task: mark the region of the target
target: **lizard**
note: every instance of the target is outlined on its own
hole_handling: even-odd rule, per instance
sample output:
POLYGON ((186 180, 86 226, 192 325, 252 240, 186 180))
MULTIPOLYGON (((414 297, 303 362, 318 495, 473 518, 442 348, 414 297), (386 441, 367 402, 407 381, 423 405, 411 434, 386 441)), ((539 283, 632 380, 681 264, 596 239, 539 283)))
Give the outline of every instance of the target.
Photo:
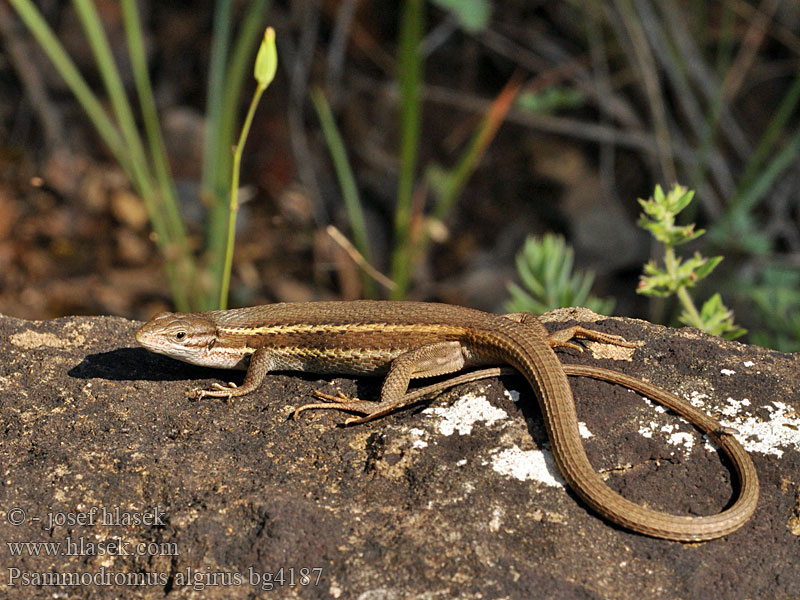
POLYGON ((199 396, 230 398, 254 392, 270 371, 297 371, 324 374, 384 376, 379 403, 315 392, 324 401, 300 406, 294 416, 308 409, 332 408, 364 415, 347 419, 344 424, 364 423, 452 386, 501 373, 499 365, 508 365, 525 377, 538 398, 555 463, 570 488, 596 513, 619 526, 652 537, 688 542, 716 539, 739 529, 754 513, 759 493, 758 477, 749 455, 734 437, 735 430, 724 426, 683 400, 655 386, 624 374, 591 366, 562 364, 553 350, 556 346, 581 347, 569 340, 581 338, 628 347, 636 346, 619 336, 577 326, 550 333, 534 314, 524 313, 498 315, 455 305, 421 302, 366 300, 288 303, 194 313, 160 313, 135 332, 136 340, 144 348, 191 364, 226 369, 247 369, 242 385, 214 383, 211 390, 199 390, 199 396), (706 433, 730 458, 740 484, 736 502, 718 514, 706 516, 673 515, 636 504, 609 488, 591 465, 582 444, 568 375, 587 376, 620 384, 644 394, 683 415, 706 433), (409 393, 408 388, 411 379, 453 374, 470 367, 484 367, 478 371, 465 373, 409 393))

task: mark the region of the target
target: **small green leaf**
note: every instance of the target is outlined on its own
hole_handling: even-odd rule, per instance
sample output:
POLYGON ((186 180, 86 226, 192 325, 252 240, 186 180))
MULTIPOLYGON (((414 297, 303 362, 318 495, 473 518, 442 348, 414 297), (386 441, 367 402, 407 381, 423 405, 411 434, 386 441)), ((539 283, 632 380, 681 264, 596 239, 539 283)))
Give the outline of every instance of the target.
MULTIPOLYGON (((722 302, 720 293, 716 293, 705 302, 700 312, 703 330, 714 335, 725 337, 727 339, 734 339, 745 334, 746 330, 735 325, 733 321, 733 311, 728 309, 722 302)), ((684 323, 687 315, 685 313, 681 315, 681 319, 684 323)))
POLYGON ((657 205, 663 205, 665 200, 663 190, 660 184, 656 184, 654 192, 654 200, 657 205))
POLYGON ((700 314, 703 321, 711 320, 715 314, 719 313, 725 310, 725 308, 723 304, 719 293, 716 293, 704 303, 700 314))
POLYGON ((673 205, 674 205, 673 213, 676 214, 680 213, 690 203, 694 196, 694 190, 687 191, 686 188, 676 185, 672 192, 675 196, 673 205))
POLYGON ((706 258, 703 264, 699 265, 695 272, 696 281, 699 281, 708 276, 724 258, 721 256, 715 256, 717 257, 706 258))

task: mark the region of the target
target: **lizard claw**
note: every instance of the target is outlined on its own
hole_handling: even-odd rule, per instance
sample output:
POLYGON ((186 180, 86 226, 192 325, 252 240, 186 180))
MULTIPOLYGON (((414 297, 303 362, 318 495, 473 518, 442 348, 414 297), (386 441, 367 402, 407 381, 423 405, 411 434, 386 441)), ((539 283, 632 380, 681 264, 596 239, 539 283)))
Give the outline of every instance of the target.
POLYGON ((222 391, 229 391, 230 389, 234 389, 238 387, 237 386, 234 382, 229 382, 225 385, 216 382, 212 384, 212 388, 222 391))
POLYGON ((714 433, 718 435, 731 435, 740 434, 740 431, 738 429, 726 426, 720 424, 714 433))
POLYGON ((197 398, 199 400, 207 396, 210 397, 223 397, 227 403, 234 396, 234 390, 237 390, 237 385, 233 382, 229 382, 226 386, 216 382, 211 385, 211 390, 201 389, 196 390, 197 398))
POLYGON ((313 390, 311 394, 317 397, 330 403, 346 404, 354 402, 355 400, 349 397, 340 391, 335 395, 328 394, 317 390, 313 390))

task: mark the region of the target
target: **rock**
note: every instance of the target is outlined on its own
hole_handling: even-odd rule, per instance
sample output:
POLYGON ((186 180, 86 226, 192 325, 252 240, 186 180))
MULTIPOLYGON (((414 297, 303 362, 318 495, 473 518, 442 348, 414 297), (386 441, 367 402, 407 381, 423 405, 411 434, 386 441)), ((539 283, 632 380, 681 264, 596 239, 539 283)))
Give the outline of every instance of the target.
MULTIPOLYGON (((0 456, 3 468, 0 507, 3 562, 0 579, 6 597, 124 598, 249 598, 262 596, 317 598, 728 598, 793 597, 800 589, 800 389, 798 357, 718 339, 690 329, 674 330, 631 319, 601 317, 580 308, 546 314, 551 330, 577 322, 644 343, 633 351, 587 342, 585 352, 559 351, 560 359, 620 370, 675 392, 741 432, 738 438, 751 453, 760 477, 761 495, 755 515, 743 528, 722 539, 692 545, 653 539, 612 526, 589 510, 565 486, 551 461, 537 403, 527 384, 519 377, 486 380, 454 388, 430 402, 357 427, 336 427, 345 416, 334 411, 310 412, 293 422, 292 409, 310 400, 312 389, 337 390, 364 398, 377 397, 380 381, 270 374, 258 392, 227 403, 214 399, 193 400, 187 394, 214 381, 241 380, 242 374, 191 367, 134 347, 135 322, 109 317, 75 317, 37 323, 0 316, 0 456)), ((721 511, 736 493, 727 465, 690 425, 617 386, 582 378, 572 380, 589 457, 611 486, 638 503, 680 514, 709 514, 721 511)))

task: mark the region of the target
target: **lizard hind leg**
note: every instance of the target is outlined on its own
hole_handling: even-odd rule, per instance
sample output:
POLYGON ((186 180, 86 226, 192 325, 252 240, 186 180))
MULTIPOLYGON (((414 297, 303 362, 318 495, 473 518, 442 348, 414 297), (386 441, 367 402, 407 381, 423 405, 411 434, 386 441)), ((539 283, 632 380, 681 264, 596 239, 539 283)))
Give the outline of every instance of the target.
MULTIPOLYGON (((293 418, 297 419, 301 413, 307 410, 328 409, 339 410, 349 412, 355 412, 367 415, 377 406, 375 402, 359 400, 358 398, 352 398, 339 391, 335 395, 322 392, 318 390, 313 390, 312 394, 324 402, 319 402, 309 403, 299 406, 293 413, 293 418)), ((349 423, 350 419, 346 419, 345 424, 349 423)))
MULTIPOLYGON (((407 394, 408 386, 411 379, 444 375, 461 370, 466 365, 460 341, 447 341, 430 344, 409 350, 393 360, 382 386, 380 401, 376 403, 348 397, 340 392, 336 396, 315 391, 314 396, 326 401, 302 405, 295 410, 294 417, 305 410, 316 409, 330 409, 361 413, 364 417, 352 417, 345 420, 344 425, 361 423, 381 417, 399 408, 416 402, 421 396, 416 393, 407 394)), ((445 381, 425 388, 427 396, 451 386, 445 381)))
POLYGON ((621 336, 606 333, 578 326, 574 326, 550 332, 544 326, 537 316, 526 312, 504 314, 504 317, 529 327, 534 330, 536 334, 546 339, 551 348, 559 347, 568 347, 582 352, 583 348, 569 340, 578 338, 607 343, 624 347, 634 348, 639 345, 626 340, 621 336))

